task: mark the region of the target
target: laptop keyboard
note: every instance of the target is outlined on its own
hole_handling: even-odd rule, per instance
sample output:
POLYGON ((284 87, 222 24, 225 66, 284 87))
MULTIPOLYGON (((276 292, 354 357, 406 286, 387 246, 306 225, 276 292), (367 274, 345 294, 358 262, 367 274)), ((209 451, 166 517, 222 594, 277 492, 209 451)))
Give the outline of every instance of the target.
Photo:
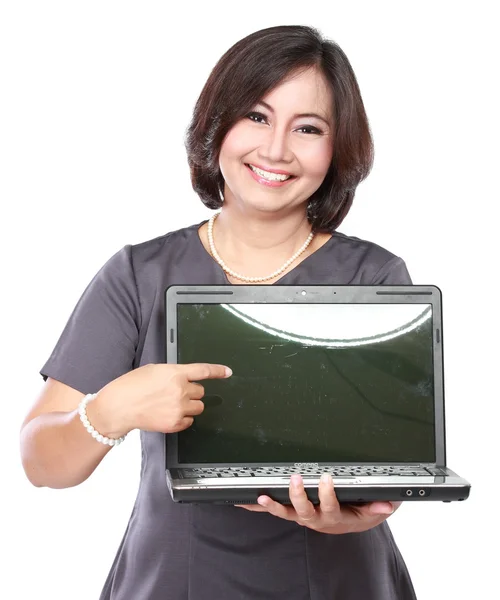
POLYGON ((183 469, 183 473, 185 477, 206 478, 211 478, 274 476, 286 476, 298 473, 302 475, 319 478, 325 472, 338 477, 351 476, 428 476, 433 473, 422 467, 414 466, 392 466, 394 467, 362 465, 357 466, 353 465, 346 466, 324 466, 320 468, 307 467, 299 469, 290 466, 242 467, 204 467, 187 469, 183 469))

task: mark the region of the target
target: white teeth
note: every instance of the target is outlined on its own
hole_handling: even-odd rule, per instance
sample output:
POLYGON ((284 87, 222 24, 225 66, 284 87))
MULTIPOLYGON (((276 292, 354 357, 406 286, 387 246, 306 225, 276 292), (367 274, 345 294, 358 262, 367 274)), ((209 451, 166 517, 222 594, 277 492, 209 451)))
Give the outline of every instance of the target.
POLYGON ((254 166, 249 164, 250 169, 264 178, 271 181, 284 181, 290 178, 291 176, 280 174, 271 173, 260 169, 254 166))

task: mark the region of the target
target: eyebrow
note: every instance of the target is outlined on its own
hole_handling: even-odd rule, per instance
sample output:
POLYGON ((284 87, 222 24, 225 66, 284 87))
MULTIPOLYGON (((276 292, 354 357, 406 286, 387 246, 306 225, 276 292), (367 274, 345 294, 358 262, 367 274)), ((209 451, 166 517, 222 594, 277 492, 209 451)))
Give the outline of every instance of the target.
MULTIPOLYGON (((310 118, 316 118, 324 122, 326 125, 331 126, 331 123, 326 119, 318 114, 314 113, 303 113, 297 114, 297 113, 293 115, 293 118, 303 118, 301 117, 310 118)), ((259 104, 263 106, 273 113, 275 112, 273 108, 267 103, 264 101, 260 100, 257 104, 259 104)))

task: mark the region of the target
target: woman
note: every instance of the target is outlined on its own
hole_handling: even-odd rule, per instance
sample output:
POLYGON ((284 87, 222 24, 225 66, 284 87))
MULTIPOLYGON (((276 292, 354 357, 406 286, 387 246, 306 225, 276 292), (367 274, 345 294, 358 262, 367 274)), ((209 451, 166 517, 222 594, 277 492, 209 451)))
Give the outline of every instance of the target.
POLYGON ((361 96, 349 62, 339 47, 308 27, 286 26, 261 30, 236 43, 216 64, 197 102, 186 143, 193 187, 207 207, 222 210, 212 219, 118 251, 95 276, 78 303, 55 348, 41 372, 47 383, 22 427, 22 459, 27 476, 34 485, 61 488, 79 484, 93 472, 116 439, 121 439, 132 429, 140 428, 143 457, 140 488, 130 521, 100 599, 127 600, 284 599, 405 600, 415 597, 408 573, 385 520, 397 506, 381 502, 362 507, 338 507, 331 479, 320 483, 320 505, 316 508, 307 500, 300 477, 289 485, 293 506, 285 507, 261 496, 258 506, 236 507, 174 504, 167 491, 164 473, 164 433, 185 430, 203 410, 203 387, 195 382, 206 378, 230 376, 229 365, 169 365, 163 364, 163 292, 169 284, 411 284, 404 261, 379 246, 335 231, 349 210, 358 184, 369 172, 372 162, 372 142, 361 96), (78 408, 85 394, 86 409, 78 408))

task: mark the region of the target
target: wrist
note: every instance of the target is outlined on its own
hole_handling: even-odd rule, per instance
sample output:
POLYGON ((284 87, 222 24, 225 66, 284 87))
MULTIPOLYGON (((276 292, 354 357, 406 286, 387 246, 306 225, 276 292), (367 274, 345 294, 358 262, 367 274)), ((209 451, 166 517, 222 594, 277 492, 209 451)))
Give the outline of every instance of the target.
POLYGON ((120 415, 120 411, 114 408, 112 398, 103 387, 87 404, 86 409, 88 419, 94 428, 102 435, 112 439, 115 439, 126 436, 130 430, 121 422, 120 415))

